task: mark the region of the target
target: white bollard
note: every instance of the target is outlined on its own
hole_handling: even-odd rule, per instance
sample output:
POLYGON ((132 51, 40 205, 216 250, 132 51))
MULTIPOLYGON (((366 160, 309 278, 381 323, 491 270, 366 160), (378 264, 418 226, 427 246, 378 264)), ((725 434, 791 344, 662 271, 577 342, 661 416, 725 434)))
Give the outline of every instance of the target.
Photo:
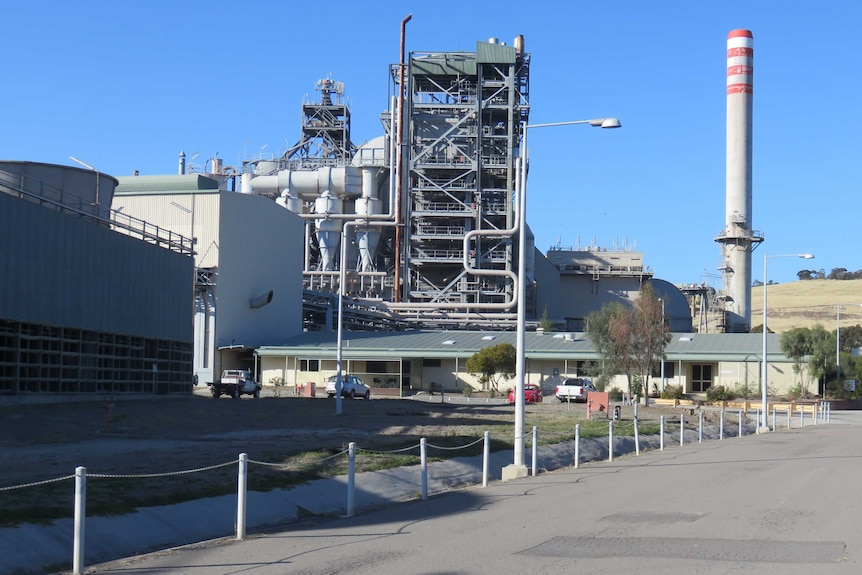
POLYGON ((684 419, 684 413, 680 412, 680 446, 684 446, 684 428, 685 424, 684 419))
POLYGON ((535 477, 537 473, 537 426, 533 426, 532 431, 532 476, 535 477))
POLYGON ((773 406, 772 411, 772 432, 776 431, 776 410, 775 406, 773 406))
POLYGON ((664 435, 665 425, 665 417, 663 414, 660 418, 660 451, 664 450, 664 435))
POLYGON ((640 455, 639 432, 638 418, 634 418, 633 422, 634 432, 635 443, 636 455, 640 455))
POLYGON ((347 509, 346 511, 347 517, 353 517, 355 510, 355 470, 356 446, 355 442, 350 442, 348 445, 348 482, 347 505, 347 509))
POLYGON ((609 462, 613 461, 613 427, 614 421, 609 419, 609 455, 608 460, 609 462))
POLYGON ((724 408, 722 408, 720 414, 720 435, 719 439, 722 440, 724 436, 724 430, 725 412, 724 408))
POLYGON ((791 409, 789 406, 786 411, 787 415, 787 429, 790 429, 791 427, 791 409))
POLYGON ((422 499, 426 500, 428 496, 427 458, 427 445, 426 438, 420 438, 420 451, 421 473, 421 487, 422 499))
POLYGON ((75 471, 74 512, 73 543, 73 573, 76 575, 81 575, 84 568, 84 549, 85 527, 86 497, 86 467, 77 467, 75 471))
POLYGON ((246 509, 247 498, 248 462, 248 457, 246 453, 240 453, 238 463, 238 487, 237 491, 238 495, 237 508, 236 531, 236 540, 244 540, 246 535, 246 518, 247 514, 246 509))
POLYGON ((698 443, 702 442, 703 438, 703 418, 704 420, 703 414, 704 416, 703 411, 699 411, 698 420, 699 418, 698 427, 698 443))
POLYGON ((577 469, 579 465, 579 459, 580 459, 579 455, 580 449, 580 424, 576 424, 575 429, 575 436, 574 440, 575 442, 575 446, 574 467, 577 469))
POLYGON ((738 436, 741 437, 743 436, 743 414, 742 410, 738 410, 738 436))
POLYGON ((489 432, 485 430, 484 435, 483 458, 483 481, 482 486, 487 488, 488 480, 489 465, 490 449, 490 441, 489 432))

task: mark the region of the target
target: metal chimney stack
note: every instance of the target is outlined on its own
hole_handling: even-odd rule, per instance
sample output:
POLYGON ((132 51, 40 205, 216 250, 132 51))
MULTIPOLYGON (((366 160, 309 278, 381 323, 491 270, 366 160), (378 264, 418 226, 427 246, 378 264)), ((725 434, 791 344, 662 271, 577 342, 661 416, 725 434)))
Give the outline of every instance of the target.
POLYGON ((756 244, 764 240, 762 235, 752 229, 752 139, 753 83, 753 34, 748 30, 732 30, 728 35, 727 44, 726 127, 726 217, 725 228, 716 240, 722 246, 722 264, 719 268, 724 274, 724 332, 749 332, 751 327, 751 304, 752 252, 756 244))

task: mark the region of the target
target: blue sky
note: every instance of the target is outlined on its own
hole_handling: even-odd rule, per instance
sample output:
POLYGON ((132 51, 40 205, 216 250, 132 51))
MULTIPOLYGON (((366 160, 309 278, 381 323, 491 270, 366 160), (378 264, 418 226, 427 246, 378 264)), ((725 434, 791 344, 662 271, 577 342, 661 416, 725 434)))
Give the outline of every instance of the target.
POLYGON ((352 112, 352 137, 356 144, 382 134, 378 116, 387 106, 390 89, 388 65, 398 61, 400 21, 409 13, 407 51, 474 51, 476 41, 496 37, 508 43, 521 33, 531 55, 531 123, 617 116, 624 125, 619 131, 576 126, 530 131, 529 221, 542 252, 554 245, 633 246, 658 276, 674 283, 707 282, 719 287, 720 250, 714 239, 725 225, 725 112, 726 38, 730 29, 751 29, 755 43, 753 227, 767 239, 754 253, 752 279, 762 279, 762 254, 815 253, 816 260, 774 260, 769 264, 769 280, 793 281, 799 269, 862 268, 855 238, 859 215, 862 109, 859 105, 862 4, 848 1, 672 1, 474 2, 454 3, 377 1, 367 2, 195 1, 94 1, 70 2, 1 0, 6 55, 0 103, 0 158, 75 165, 70 155, 114 176, 176 173, 178 152, 198 153, 196 164, 217 155, 228 165, 239 165, 242 155, 276 150, 299 139, 300 106, 307 96, 316 100, 315 81, 329 76, 344 83, 352 112))

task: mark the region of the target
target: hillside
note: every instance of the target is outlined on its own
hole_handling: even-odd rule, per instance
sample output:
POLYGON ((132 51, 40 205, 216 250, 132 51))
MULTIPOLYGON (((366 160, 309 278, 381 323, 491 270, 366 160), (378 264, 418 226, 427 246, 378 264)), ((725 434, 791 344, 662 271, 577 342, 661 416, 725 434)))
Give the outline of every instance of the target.
MULTIPOLYGON (((780 333, 796 327, 812 327, 818 323, 829 331, 836 330, 837 303, 846 304, 841 306, 841 327, 862 324, 862 306, 855 304, 862 304, 862 279, 855 280, 808 280, 768 285, 768 324, 771 331, 780 333)), ((762 325, 763 303, 763 286, 752 288, 752 326, 756 327, 762 325)))

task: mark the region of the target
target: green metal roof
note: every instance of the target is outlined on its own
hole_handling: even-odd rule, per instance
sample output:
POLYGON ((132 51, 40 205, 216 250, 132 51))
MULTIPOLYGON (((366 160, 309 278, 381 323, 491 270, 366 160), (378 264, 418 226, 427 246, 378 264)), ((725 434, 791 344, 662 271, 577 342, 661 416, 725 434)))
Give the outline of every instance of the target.
POLYGON ((477 71, 475 54, 464 52, 451 52, 449 53, 440 53, 417 55, 411 58, 410 66, 411 72, 414 76, 455 76, 462 75, 475 76, 477 71))
POLYGON ((184 175, 130 176, 117 177, 119 184, 115 190, 115 195, 129 194, 134 195, 151 194, 162 194, 166 193, 209 190, 214 193, 218 191, 219 185, 217 181, 201 174, 188 174, 184 175))
POLYGON ((477 41, 476 48, 476 61, 482 63, 498 63, 513 64, 516 62, 517 52, 515 47, 500 44, 477 41))
MULTIPOLYGON (((480 331, 408 331, 404 332, 347 332, 343 334, 342 353, 345 358, 441 358, 468 357, 485 347, 502 343, 516 344, 516 333, 511 331, 496 332, 480 331)), ((668 361, 710 361, 759 362, 762 354, 762 334, 717 334, 673 333, 665 351, 668 361)), ((554 359, 583 360, 598 359, 597 354, 586 334, 579 332, 545 333, 527 332, 525 336, 525 354, 531 359, 554 359)), ((260 356, 272 356, 333 357, 337 349, 337 334, 333 332, 308 332, 287 340, 281 345, 262 346, 254 352, 260 356)), ((768 334, 769 362, 791 362, 780 350, 780 334, 768 334)))

